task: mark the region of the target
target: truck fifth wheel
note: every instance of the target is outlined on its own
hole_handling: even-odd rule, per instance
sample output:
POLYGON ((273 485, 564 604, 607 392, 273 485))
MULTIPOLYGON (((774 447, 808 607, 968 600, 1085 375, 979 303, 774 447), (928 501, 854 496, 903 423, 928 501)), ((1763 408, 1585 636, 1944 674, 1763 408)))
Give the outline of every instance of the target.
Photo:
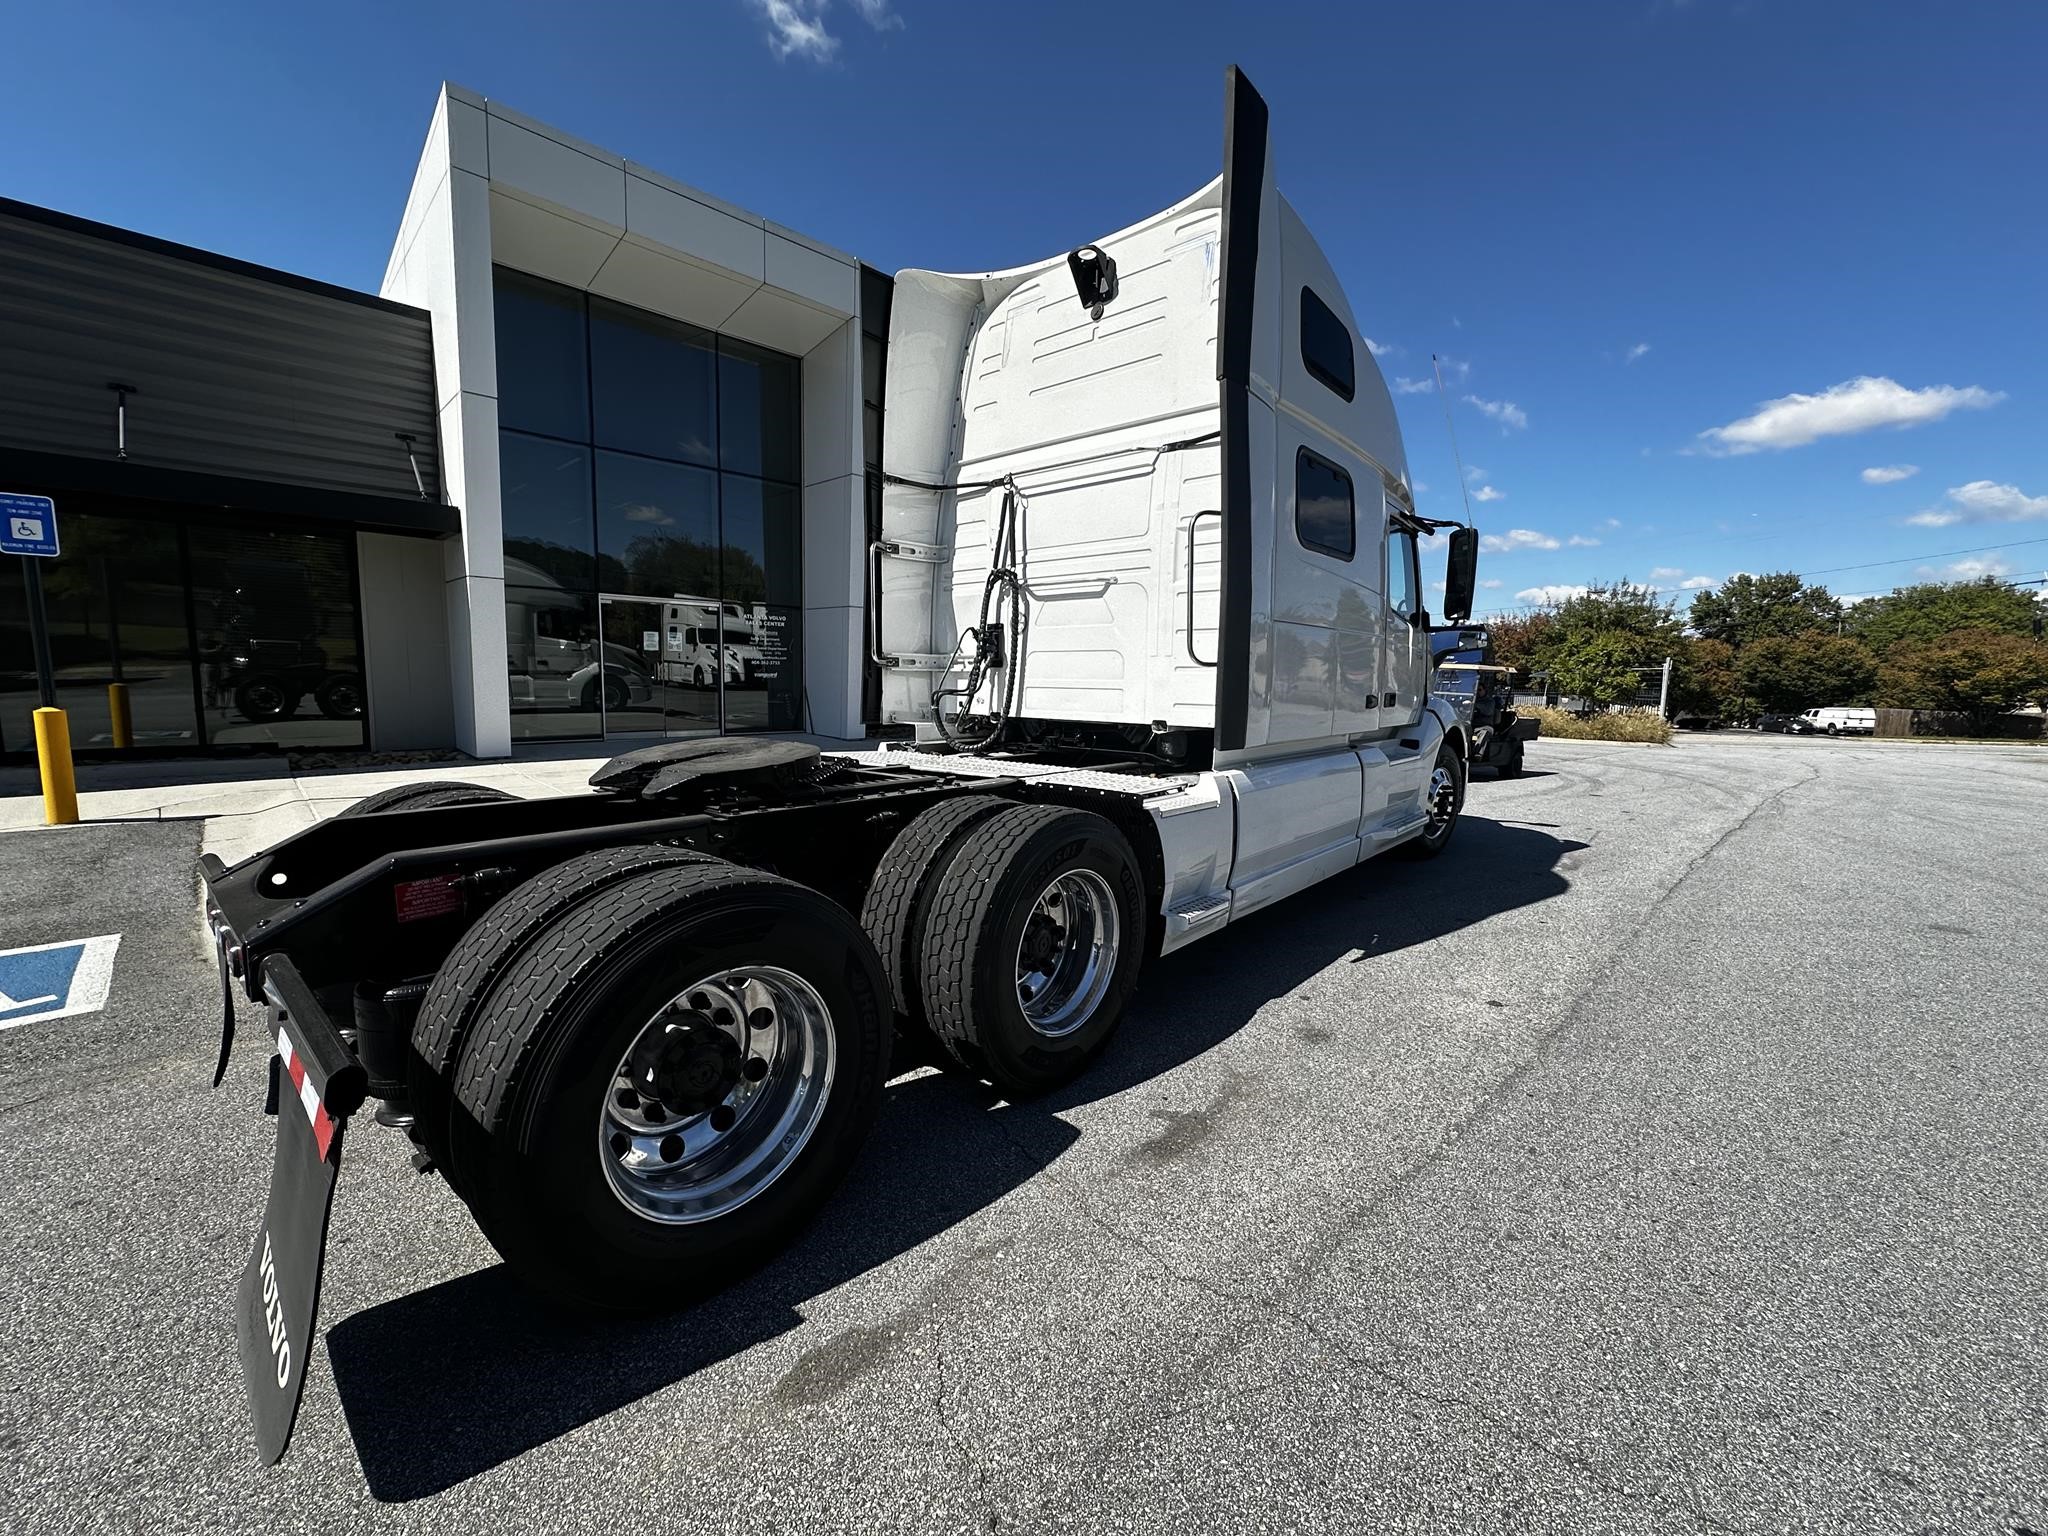
MULTIPOLYGON (((729 1281, 783 1246, 829 1195, 874 1120, 897 1030, 1011 1098, 1042 1092, 1083 1071, 1112 1035, 1149 958, 1209 938, 1249 914, 1390 849, 1433 858, 1451 842, 1465 793, 1468 730, 1430 690, 1431 634, 1417 551, 1435 524, 1416 515, 1393 404, 1327 259, 1272 181, 1265 103, 1236 70, 1228 74, 1223 175, 1185 200, 1127 229, 1033 265, 977 276, 900 272, 890 314, 881 535, 869 547, 868 643, 879 678, 880 750, 835 752, 763 737, 672 742, 613 759, 583 794, 523 801, 471 785, 420 785, 385 793, 229 869, 210 857, 203 870, 224 995, 222 1071, 234 1038, 236 994, 266 1008, 278 1140, 267 1207, 242 1279, 238 1333, 261 1455, 282 1455, 298 1408, 341 1152, 359 1110, 408 1135, 522 1277, 571 1305, 611 1311, 671 1307, 729 1281)), ((1469 613, 1477 535, 1452 531, 1444 618, 1469 613)))

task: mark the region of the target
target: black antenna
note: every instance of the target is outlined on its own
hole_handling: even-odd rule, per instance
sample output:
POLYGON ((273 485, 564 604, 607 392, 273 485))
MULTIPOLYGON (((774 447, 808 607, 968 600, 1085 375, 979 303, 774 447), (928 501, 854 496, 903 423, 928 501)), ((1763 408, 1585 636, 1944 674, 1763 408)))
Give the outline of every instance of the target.
POLYGON ((1472 515, 1470 509, 1469 489, 1455 433, 1451 408, 1444 385, 1439 358, 1432 352, 1432 364, 1440 399, 1443 405, 1447 427, 1458 471, 1458 478, 1464 503, 1466 527, 1472 526, 1472 515))

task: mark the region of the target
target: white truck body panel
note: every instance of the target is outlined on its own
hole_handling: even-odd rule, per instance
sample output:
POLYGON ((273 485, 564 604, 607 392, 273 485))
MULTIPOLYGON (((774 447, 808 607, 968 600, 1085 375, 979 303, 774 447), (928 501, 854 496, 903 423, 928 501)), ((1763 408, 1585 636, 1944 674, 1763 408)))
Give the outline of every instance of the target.
MULTIPOLYGON (((1106 774, 1143 802, 1161 846, 1163 948, 1172 949, 1415 835, 1424 825, 1431 768, 1456 719, 1428 696, 1430 657, 1405 456, 1391 397, 1327 257, 1272 182, 1263 103, 1233 74, 1225 176, 1089 248, 1114 258, 1118 291, 1101 306, 1082 303, 1066 252, 1028 266, 978 275, 906 270, 895 277, 888 342, 881 535, 872 561, 870 646, 881 669, 881 724, 914 726, 922 744, 937 741, 935 689, 963 684, 991 570, 1000 562, 1004 499, 1013 499, 1023 641, 1006 657, 1014 720, 1213 733, 1212 767, 1154 793, 1143 774, 1106 774)), ((992 715, 1002 689, 986 681, 971 710, 992 715)), ((1078 781, 1050 770, 1028 774, 1037 790, 1078 781)), ((991 772, 1021 771, 1012 759, 988 759, 991 772)))

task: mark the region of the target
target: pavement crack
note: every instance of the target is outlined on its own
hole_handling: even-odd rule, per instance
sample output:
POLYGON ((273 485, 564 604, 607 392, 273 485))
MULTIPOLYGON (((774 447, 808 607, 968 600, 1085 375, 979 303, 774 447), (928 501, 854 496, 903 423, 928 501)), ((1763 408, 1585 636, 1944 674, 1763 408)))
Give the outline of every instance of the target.
POLYGON ((947 1404, 947 1375, 944 1344, 935 1340, 936 1385, 933 1396, 933 1406, 937 1423, 954 1448, 971 1483, 978 1494, 984 1517, 983 1528, 990 1533, 1000 1531, 1001 1512, 985 1466, 952 1418, 947 1404))

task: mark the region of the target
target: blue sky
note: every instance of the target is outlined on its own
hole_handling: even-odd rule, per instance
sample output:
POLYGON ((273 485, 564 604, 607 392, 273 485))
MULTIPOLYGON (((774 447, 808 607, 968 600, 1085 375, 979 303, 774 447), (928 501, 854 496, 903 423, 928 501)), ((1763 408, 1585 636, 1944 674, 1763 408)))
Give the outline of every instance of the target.
MULTIPOLYGON (((987 269, 1067 249, 1153 211, 1216 174, 1223 66, 1239 62, 1273 105, 1278 180, 1328 250, 1391 381, 1426 379, 1432 350, 1447 356, 1477 520, 1491 536, 1482 606, 1621 575, 1673 588, 1741 570, 1817 570, 1841 594, 1982 568, 2033 578, 2048 570, 2048 174, 2048 5, 1771 0, 1545 4, 977 4, 967 0, 699 0, 586 4, 17 6, 10 18, 11 72, 0 193, 351 285, 375 288, 443 76, 890 268, 987 269)), ((1455 516, 1457 475, 1433 392, 1398 397, 1424 510, 1455 516)))

